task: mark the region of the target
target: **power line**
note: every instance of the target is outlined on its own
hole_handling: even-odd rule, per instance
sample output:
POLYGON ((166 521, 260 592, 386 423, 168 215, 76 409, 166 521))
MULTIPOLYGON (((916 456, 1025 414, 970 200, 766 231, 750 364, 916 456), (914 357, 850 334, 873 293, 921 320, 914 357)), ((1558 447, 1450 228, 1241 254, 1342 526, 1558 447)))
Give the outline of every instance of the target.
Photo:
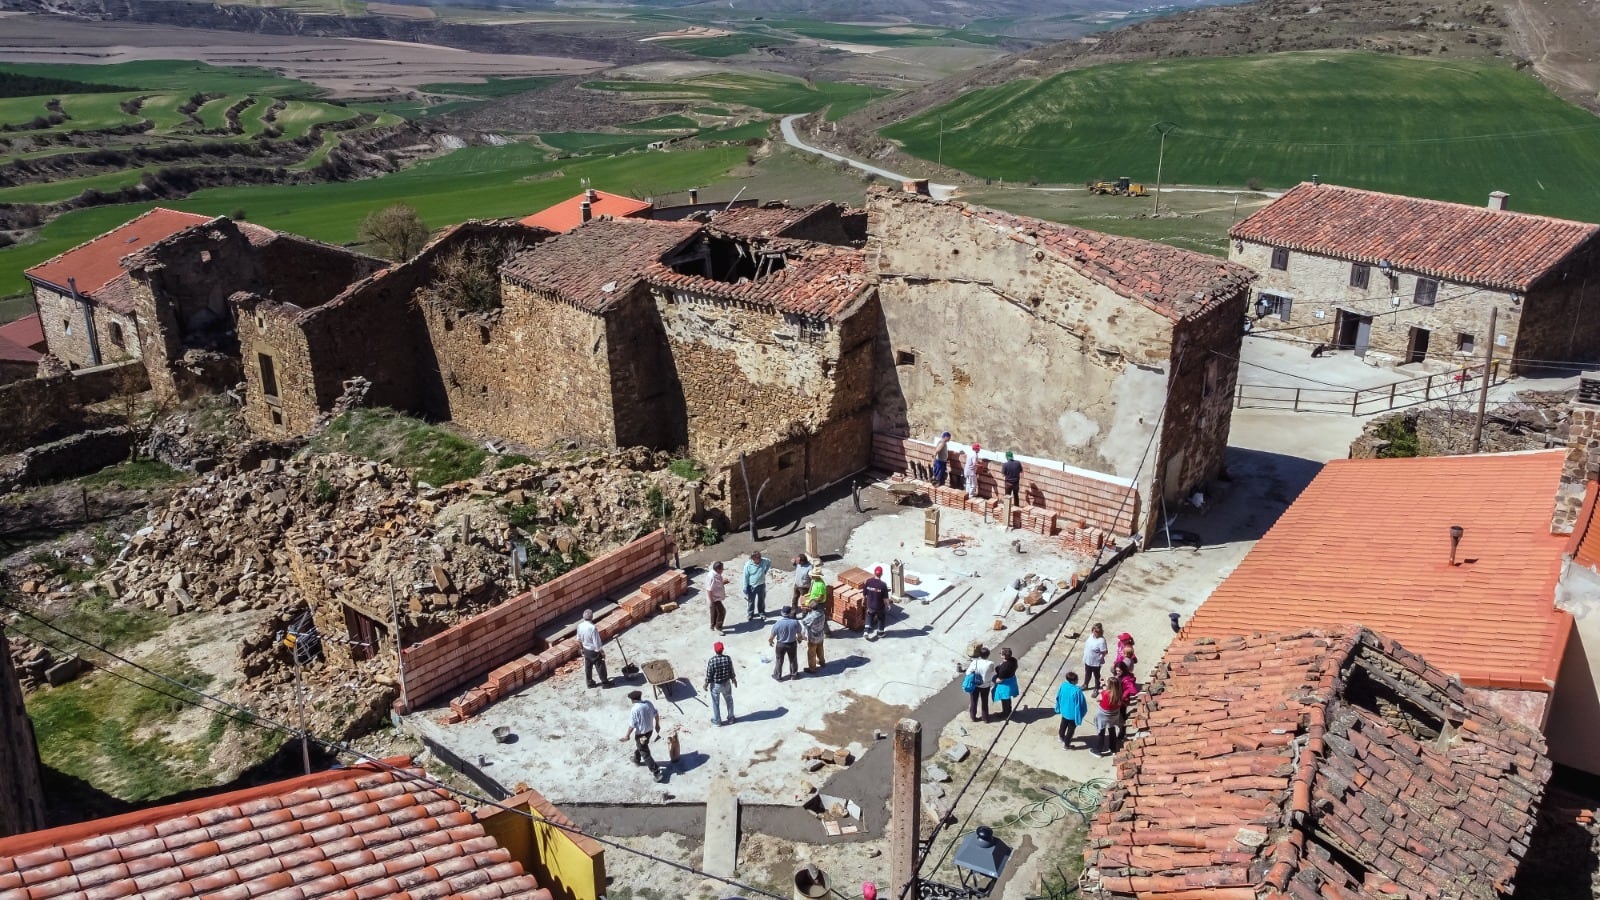
MULTIPOLYGON (((334 742, 306 731, 300 731, 142 665, 79 636, 73 634, 21 607, 0 599, 0 606, 34 621, 68 638, 133 668, 167 682, 184 691, 240 713, 237 717, 214 709, 197 700, 180 696, 116 673, 123 680, 171 699, 251 725, 296 739, 305 736, 331 754, 347 754, 396 775, 501 811, 519 814, 533 822, 545 824, 569 833, 587 837, 599 843, 684 872, 725 884, 750 893, 781 900, 788 900, 782 895, 698 869, 583 830, 538 816, 530 810, 524 810, 451 786, 429 776, 391 765, 382 759, 344 743, 334 742)), ((90 664, 103 671, 112 670, 91 660, 90 664)))

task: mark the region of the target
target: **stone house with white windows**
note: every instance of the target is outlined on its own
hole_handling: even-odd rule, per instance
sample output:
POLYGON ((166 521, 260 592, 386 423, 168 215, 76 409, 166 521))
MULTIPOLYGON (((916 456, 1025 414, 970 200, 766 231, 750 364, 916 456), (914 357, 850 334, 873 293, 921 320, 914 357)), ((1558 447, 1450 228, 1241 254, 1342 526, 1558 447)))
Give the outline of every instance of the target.
POLYGON ((1409 364, 1430 360, 1465 366, 1483 358, 1486 341, 1494 341, 1496 357, 1511 360, 1511 372, 1524 373, 1580 368, 1600 360, 1600 225, 1514 212, 1507 208, 1507 194, 1494 192, 1485 208, 1314 183, 1300 185, 1230 229, 1230 260, 1259 271, 1250 313, 1256 333, 1282 332, 1282 337, 1349 351, 1377 363, 1409 364), (1495 312, 1494 334, 1489 334, 1491 310, 1495 312))

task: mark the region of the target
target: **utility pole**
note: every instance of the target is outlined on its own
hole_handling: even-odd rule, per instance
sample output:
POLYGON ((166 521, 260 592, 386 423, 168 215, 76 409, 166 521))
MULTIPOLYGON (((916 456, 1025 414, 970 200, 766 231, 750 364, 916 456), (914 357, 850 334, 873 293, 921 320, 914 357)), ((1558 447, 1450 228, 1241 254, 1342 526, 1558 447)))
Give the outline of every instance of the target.
POLYGON ((1497 307, 1491 309, 1482 376, 1476 420, 1474 426, 1471 452, 1475 454, 1481 451, 1482 432, 1486 411, 1486 405, 1491 377, 1491 369, 1496 339, 1495 327, 1496 329, 1497 307))
POLYGON ((939 118, 939 128, 938 151, 936 165, 942 169, 942 155, 943 133, 944 132, 942 115, 939 118))
POLYGON ((300 654, 298 650, 299 634, 289 630, 281 642, 289 650, 293 663, 295 686, 295 692, 304 774, 311 775, 311 768, 303 683, 301 675, 300 654))
POLYGON ((1158 215, 1164 163, 1164 146, 1166 136, 1178 127, 1175 123, 1161 121, 1152 126, 1160 133, 1160 148, 1158 156, 1158 168, 1156 188, 1152 215, 1158 215))

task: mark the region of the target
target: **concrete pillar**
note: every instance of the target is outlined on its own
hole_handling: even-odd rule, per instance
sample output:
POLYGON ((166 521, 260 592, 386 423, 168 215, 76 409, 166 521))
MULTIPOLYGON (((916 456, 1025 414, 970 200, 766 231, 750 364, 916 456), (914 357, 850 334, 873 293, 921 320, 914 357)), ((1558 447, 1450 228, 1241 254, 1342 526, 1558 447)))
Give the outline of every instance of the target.
POLYGON ((814 565, 821 563, 820 546, 820 541, 817 526, 813 523, 806 523, 805 528, 805 553, 811 560, 814 565))
POLYGON ((895 726, 892 766, 892 787, 890 816, 892 900, 919 900, 920 894, 917 877, 917 859, 920 833, 921 807, 920 793, 921 771, 921 726, 919 721, 907 718, 899 721, 895 726))

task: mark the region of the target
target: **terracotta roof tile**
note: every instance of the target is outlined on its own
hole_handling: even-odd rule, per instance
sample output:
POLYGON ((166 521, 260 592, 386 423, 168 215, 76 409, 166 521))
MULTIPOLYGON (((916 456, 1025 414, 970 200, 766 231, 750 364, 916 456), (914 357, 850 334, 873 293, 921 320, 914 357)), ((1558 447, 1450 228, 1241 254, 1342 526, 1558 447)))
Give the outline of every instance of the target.
POLYGON ((39 313, 34 313, 0 326, 0 340, 6 340, 20 346, 42 352, 47 346, 39 313))
POLYGON ((1525 292, 1569 254, 1600 232, 1600 225, 1454 203, 1407 197, 1332 185, 1303 183, 1230 229, 1233 238, 1375 265, 1385 259, 1398 268, 1459 283, 1525 292))
POLYGON ((79 294, 101 301, 100 293, 114 282, 125 277, 120 262, 123 258, 189 227, 212 221, 211 217, 157 207, 119 227, 96 237, 26 271, 27 277, 56 286, 64 291, 70 289, 69 280, 74 280, 79 294))
POLYGON ((661 222, 633 219, 599 219, 521 251, 501 267, 502 276, 531 290, 552 294, 564 301, 594 313, 602 313, 617 300, 628 295, 642 280, 646 271, 662 257, 694 237, 702 226, 688 222, 661 222))
POLYGON ((787 230, 800 224, 833 204, 819 203, 805 208, 793 208, 781 204, 728 209, 712 215, 709 224, 712 230, 734 236, 755 239, 783 238, 787 230))
POLYGON ((1600 482, 1590 481, 1587 486, 1585 498, 1567 547, 1567 552, 1576 564, 1600 571, 1600 514, 1596 514, 1600 506, 1600 482))
POLYGON ((1131 722, 1142 733, 1119 754, 1117 777, 1090 829, 1085 851, 1089 877, 1113 896, 1169 899, 1270 896, 1378 898, 1388 892, 1410 897, 1497 897, 1510 892, 1551 767, 1541 737, 1470 701, 1462 687, 1393 641, 1352 625, 1333 630, 1180 641, 1170 646, 1131 722))
POLYGON ((1329 463, 1185 625, 1185 637, 1214 637, 1356 622, 1394 637, 1470 686, 1552 691, 1572 619, 1553 605, 1565 537, 1550 534, 1550 516, 1565 454, 1559 451, 1404 459, 1338 460, 1329 463), (1465 529, 1454 566, 1449 565, 1449 530, 1455 524, 1465 529))
POLYGON ((29 347, 18 344, 0 335, 0 362, 29 364, 36 363, 43 357, 42 353, 29 347))
POLYGON ((452 798, 404 775, 368 766, 314 774, 271 786, 0 840, 0 891, 6 890, 6 873, 15 872, 31 900, 59 897, 274 897, 329 898, 356 894, 375 897, 448 897, 479 888, 492 876, 505 897, 546 900, 550 897, 452 798))
POLYGON ((1257 277, 1251 269, 1207 255, 1150 241, 1107 234, 952 201, 939 201, 913 194, 894 194, 899 202, 946 204, 961 210, 964 215, 1013 232, 1014 239, 1036 246, 1093 281, 1175 320, 1200 313, 1231 297, 1257 277))
MULTIPOLYGON (((572 230, 584 224, 581 208, 587 194, 582 193, 519 220, 522 225, 544 228, 557 233, 572 230)), ((595 190, 591 206, 591 215, 596 219, 602 216, 621 218, 639 217, 649 212, 654 207, 651 202, 595 190)))
POLYGON ((850 309, 870 286, 866 275, 864 254, 855 250, 796 242, 785 249, 785 268, 756 280, 731 283, 698 276, 681 274, 664 265, 656 264, 647 269, 646 281, 671 292, 683 292, 811 318, 834 320, 850 309))

